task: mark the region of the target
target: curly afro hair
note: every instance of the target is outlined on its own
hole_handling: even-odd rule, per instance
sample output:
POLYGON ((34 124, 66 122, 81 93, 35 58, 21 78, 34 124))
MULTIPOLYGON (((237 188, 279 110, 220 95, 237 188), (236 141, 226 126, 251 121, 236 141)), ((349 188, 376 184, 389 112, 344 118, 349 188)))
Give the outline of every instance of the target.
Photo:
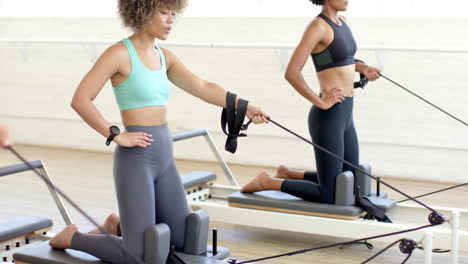
POLYGON ((169 8, 174 10, 178 13, 182 12, 188 4, 188 0, 118 0, 118 13, 122 21, 124 26, 130 28, 134 31, 138 30, 150 21, 154 13, 157 8, 169 8))
POLYGON ((310 0, 313 4, 321 6, 323 5, 323 0, 310 0))

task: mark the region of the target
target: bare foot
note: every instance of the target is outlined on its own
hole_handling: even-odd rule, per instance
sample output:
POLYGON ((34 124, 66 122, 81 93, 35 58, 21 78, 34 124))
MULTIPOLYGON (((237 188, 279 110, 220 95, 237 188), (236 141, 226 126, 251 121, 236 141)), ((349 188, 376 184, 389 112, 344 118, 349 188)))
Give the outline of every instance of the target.
MULTIPOLYGON (((120 218, 115 213, 111 213, 107 218, 104 223, 101 227, 104 230, 108 233, 115 235, 117 235, 117 226, 120 222, 120 218)), ((89 234, 102 234, 101 230, 98 228, 97 228, 93 230, 89 232, 87 233, 89 234)))
POLYGON ((280 165, 277 170, 274 176, 273 177, 273 178, 288 179, 288 173, 289 169, 284 165, 280 165))
POLYGON ((71 247, 71 241, 73 236, 78 230, 78 229, 75 224, 70 224, 63 230, 55 236, 49 241, 49 245, 56 249, 66 249, 71 247))
POLYGON ((263 190, 263 183, 270 178, 270 177, 267 171, 262 171, 251 181, 242 187, 240 191, 246 193, 251 193, 261 191, 263 190))

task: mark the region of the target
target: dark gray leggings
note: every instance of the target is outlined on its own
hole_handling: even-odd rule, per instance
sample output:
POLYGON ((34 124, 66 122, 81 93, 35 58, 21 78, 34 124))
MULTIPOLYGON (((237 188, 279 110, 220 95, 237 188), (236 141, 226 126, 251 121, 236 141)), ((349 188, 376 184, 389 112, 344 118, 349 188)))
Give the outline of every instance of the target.
MULTIPOLYGON (((308 122, 310 134, 313 142, 328 150, 349 162, 357 166, 359 163, 359 151, 358 140, 353 121, 353 97, 346 97, 345 102, 336 104, 328 110, 323 110, 315 106, 310 109, 308 122)), ((306 172, 304 176, 304 180, 284 180, 280 190, 309 201, 331 204, 335 203, 336 176, 344 171, 355 171, 350 167, 339 160, 320 150, 315 148, 315 156, 317 169, 317 173, 313 172, 306 172)))
POLYGON ((114 179, 119 209, 122 237, 110 235, 96 235, 77 233, 73 236, 71 248, 91 254, 106 262, 113 263, 135 263, 134 259, 123 253, 123 249, 143 261, 144 247, 144 231, 149 227, 159 223, 166 223, 171 229, 171 243, 178 249, 184 249, 185 221, 190 212, 179 174, 177 170, 173 159, 172 138, 167 125, 161 126, 131 126, 126 128, 127 132, 145 132, 152 135, 153 140, 152 145, 145 148, 137 147, 129 148, 117 146, 114 156, 114 179))

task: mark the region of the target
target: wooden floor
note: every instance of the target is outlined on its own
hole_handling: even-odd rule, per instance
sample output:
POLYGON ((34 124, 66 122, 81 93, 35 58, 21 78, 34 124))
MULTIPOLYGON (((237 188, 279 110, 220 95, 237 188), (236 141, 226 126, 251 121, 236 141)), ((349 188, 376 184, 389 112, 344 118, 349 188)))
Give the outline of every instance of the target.
MULTIPOLYGON (((108 153, 89 152, 33 146, 16 146, 17 150, 30 160, 39 159, 43 161, 50 175, 57 186, 68 195, 98 222, 102 222, 109 213, 117 211, 113 182, 111 173, 112 155, 108 153)), ((272 255, 346 241, 342 238, 305 235, 305 234, 246 227, 219 223, 210 223, 218 229, 220 246, 230 247, 232 257, 242 260, 247 260, 272 255)), ((1 177, 0 182, 0 223, 16 217, 31 215, 40 215, 52 218, 55 226, 53 232, 57 232, 64 227, 64 223, 49 194, 47 189, 37 176, 30 172, 26 172, 13 176, 1 177)), ((354 245, 344 249, 332 248, 258 263, 288 264, 319 263, 360 263, 387 245, 374 242, 374 250, 369 250, 363 246, 354 245)), ((468 186, 421 199, 431 205, 437 205, 450 207, 467 208, 468 186)), ((450 186, 450 184, 427 182, 404 181, 384 178, 382 179, 413 196, 450 186)), ((215 171, 218 175, 218 183, 227 184, 221 169, 215 163, 177 160, 177 164, 181 174, 194 170, 206 170, 215 171)), ((249 166, 230 165, 231 169, 241 184, 245 183, 263 169, 273 172, 275 168, 264 168, 249 166)), ((406 256, 402 254, 394 247, 370 263, 401 263, 406 256)), ((85 231, 91 228, 91 224, 67 204, 68 209, 74 222, 85 231)), ((19 161, 7 151, 0 151, 0 166, 9 165, 19 161)), ((450 259, 449 254, 434 254, 434 263, 449 263, 450 259)), ((408 263, 422 263, 422 251, 416 250, 408 263)), ((403 196, 383 187, 389 193, 390 197, 399 200, 403 196)), ((461 252, 460 263, 468 263, 468 252, 461 252)), ((406 238, 420 239, 407 234, 406 238)))

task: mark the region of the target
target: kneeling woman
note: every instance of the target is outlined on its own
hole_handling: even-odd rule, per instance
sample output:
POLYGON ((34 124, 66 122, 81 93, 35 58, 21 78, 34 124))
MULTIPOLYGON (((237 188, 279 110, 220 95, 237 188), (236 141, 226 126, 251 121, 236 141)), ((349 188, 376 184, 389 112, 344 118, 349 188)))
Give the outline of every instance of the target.
MULTIPOLYGON (((155 39, 165 40, 171 32, 176 13, 181 11, 186 5, 187 0, 120 0, 118 4, 119 12, 124 24, 134 31, 133 35, 109 47, 100 57, 78 86, 72 101, 72 107, 89 125, 107 139, 107 145, 113 140, 117 145, 114 157, 114 175, 121 225, 122 237, 104 234, 81 234, 73 224, 68 226, 49 242, 52 247, 60 249, 70 248, 86 252, 110 263, 135 263, 135 256, 139 261, 143 259, 144 244, 144 230, 158 223, 166 223, 171 229, 171 242, 178 250, 184 247, 185 218, 190 212, 180 178, 173 159, 172 140, 166 118, 166 105, 170 91, 169 81, 192 95, 212 104, 225 107, 227 91, 218 85, 204 80, 189 71, 179 59, 168 50, 155 46, 155 39), (93 101, 110 78, 125 128, 121 134, 116 126, 109 124, 94 105, 93 101)), ((247 115, 255 124, 267 122, 267 115, 254 105, 248 104, 247 115)))
MULTIPOLYGON (((357 46, 350 29, 344 17, 338 15, 338 11, 346 11, 348 0, 311 0, 315 5, 322 5, 322 11, 310 24, 303 35, 302 39, 293 54, 286 71, 285 77, 301 96, 313 104, 308 117, 309 130, 312 141, 355 165, 359 165, 359 156, 358 141, 353 120, 353 108, 354 76, 355 72, 363 73, 369 80, 376 80, 380 75, 379 69, 368 66, 354 59, 357 46), (316 94, 307 84, 303 77, 301 72, 310 54, 315 66, 320 87, 320 95, 316 94)), ((316 148, 315 153, 317 172, 293 171, 282 165, 278 168, 277 174, 272 177, 265 171, 261 172, 256 178, 242 188, 242 192, 253 192, 263 190, 279 190, 291 194, 309 201, 332 204, 335 202, 335 194, 336 178, 339 173, 352 169, 341 161, 316 148)))

